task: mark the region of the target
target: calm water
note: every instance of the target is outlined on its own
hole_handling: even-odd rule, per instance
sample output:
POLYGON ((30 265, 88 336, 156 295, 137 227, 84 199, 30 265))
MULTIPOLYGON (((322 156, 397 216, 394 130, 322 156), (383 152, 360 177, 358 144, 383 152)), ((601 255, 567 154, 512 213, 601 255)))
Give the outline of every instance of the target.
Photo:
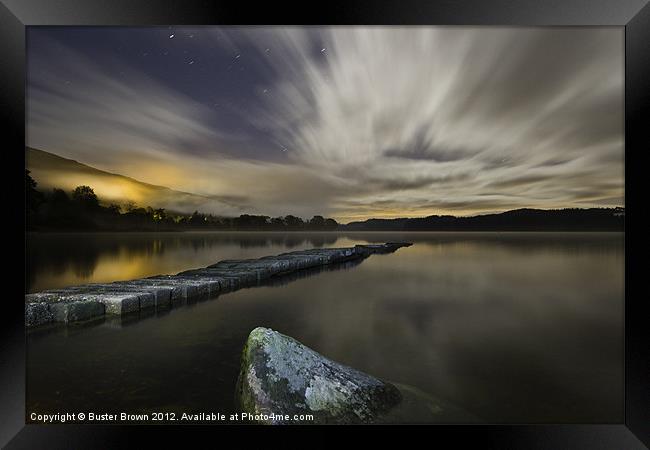
POLYGON ((272 285, 243 290, 160 314, 33 332, 28 338, 27 410, 42 413, 85 411, 108 412, 168 411, 185 412, 231 412, 241 349, 249 331, 257 326, 270 327, 295 338, 331 358, 388 380, 411 385, 466 410, 484 422, 621 422, 623 417, 623 349, 624 235, 620 233, 363 233, 333 234, 232 233, 108 234, 28 235, 28 292, 73 284, 135 278, 208 265, 222 259, 257 257, 301 248, 350 246, 356 243, 408 240, 416 244, 390 255, 374 255, 359 264, 309 274, 272 285))

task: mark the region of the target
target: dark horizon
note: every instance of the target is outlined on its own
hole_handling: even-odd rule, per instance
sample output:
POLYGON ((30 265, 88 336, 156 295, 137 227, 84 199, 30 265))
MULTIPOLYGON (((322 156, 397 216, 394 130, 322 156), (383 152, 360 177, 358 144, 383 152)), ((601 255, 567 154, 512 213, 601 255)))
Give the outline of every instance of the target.
POLYGON ((341 224, 334 219, 315 214, 309 221, 291 214, 274 217, 264 215, 242 214, 237 217, 216 216, 196 211, 190 215, 158 208, 138 206, 132 203, 127 207, 105 203, 97 196, 92 187, 85 185, 77 186, 69 196, 64 189, 55 188, 50 192, 42 192, 27 170, 26 175, 27 205, 27 230, 32 231, 67 230, 158 231, 170 231, 180 229, 286 231, 351 231, 355 230, 402 231, 547 230, 551 231, 590 230, 624 231, 625 207, 603 208, 577 208, 547 209, 521 208, 502 212, 470 216, 432 215, 421 217, 386 219, 373 218, 341 224))
MULTIPOLYGON (((360 226, 360 224, 368 224, 374 222, 381 222, 384 226, 383 230, 391 230, 400 229, 398 223, 402 221, 414 221, 433 218, 452 219, 469 219, 481 217, 508 214, 518 211, 544 211, 548 212, 576 210, 581 211, 597 210, 612 211, 620 215, 620 212, 625 210, 625 205, 600 208, 549 208, 545 209, 524 207, 502 211, 483 212, 470 215, 436 214, 422 216, 398 217, 387 219, 379 217, 371 217, 361 221, 352 221, 345 223, 337 223, 338 227, 360 226)), ((172 208, 162 208, 158 205, 139 205, 131 199, 124 199, 120 202, 111 202, 106 199, 98 198, 98 203, 106 207, 119 208, 123 214, 129 210, 137 209, 143 211, 147 210, 152 214, 154 210, 165 211, 167 215, 187 218, 192 216, 192 214, 177 211, 172 208)), ((213 218, 230 220, 243 217, 278 219, 288 217, 294 217, 308 224, 310 219, 285 213, 275 217, 245 212, 237 216, 220 216, 195 210, 194 214, 198 213, 202 216, 213 218)), ((51 196, 53 192, 66 190, 56 186, 44 190, 38 187, 38 182, 36 181, 35 189, 41 199, 51 196)), ((28 148, 29 151, 34 151, 60 158, 59 156, 37 149, 28 148)), ((315 214, 311 219, 323 218, 321 214, 315 214)), ((289 227, 286 229, 301 229, 301 227, 289 227)), ((164 186, 153 186, 164 189, 170 189, 164 186)), ((180 194, 194 195, 195 194, 180 192, 180 194)), ((85 165, 72 160, 72 162, 85 166, 85 165)), ((87 165, 88 169, 97 170, 87 165)), ((331 225, 327 229, 335 229, 331 225)), ((135 183, 139 180, 132 179, 135 183)), ((612 225, 607 225, 608 230, 612 225)), ((32 175, 27 176, 33 179, 32 175)), ((74 192, 70 189, 69 193, 74 192)), ((323 219, 334 220, 329 218, 323 219)), ((617 224, 614 228, 618 228, 617 224)))

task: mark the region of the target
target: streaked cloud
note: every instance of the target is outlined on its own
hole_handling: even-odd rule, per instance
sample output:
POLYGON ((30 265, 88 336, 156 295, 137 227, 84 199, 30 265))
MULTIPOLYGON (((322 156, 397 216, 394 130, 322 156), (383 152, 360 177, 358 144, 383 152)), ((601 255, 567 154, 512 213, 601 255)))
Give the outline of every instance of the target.
MULTIPOLYGON (((618 206, 624 203, 623 116, 623 30, 614 28, 373 27, 202 27, 173 29, 177 36, 192 33, 192 70, 210 58, 217 59, 196 75, 187 74, 187 66, 165 69, 183 71, 162 81, 161 69, 151 70, 126 57, 88 54, 60 43, 56 30, 32 37, 50 42, 51 53, 34 52, 29 61, 28 144, 148 182, 192 192, 236 198, 245 194, 251 212, 270 214, 329 214, 344 220, 372 216, 482 213, 522 207, 563 207, 618 206), (165 171, 145 170, 149 161, 152 167, 171 166, 175 176, 157 176, 165 171), (200 94, 182 84, 187 79, 202 83, 200 94), (122 74, 104 73, 109 57, 122 74)), ((161 33, 160 49, 170 45, 167 33, 161 33)), ((96 29, 85 31, 91 39, 96 29)))

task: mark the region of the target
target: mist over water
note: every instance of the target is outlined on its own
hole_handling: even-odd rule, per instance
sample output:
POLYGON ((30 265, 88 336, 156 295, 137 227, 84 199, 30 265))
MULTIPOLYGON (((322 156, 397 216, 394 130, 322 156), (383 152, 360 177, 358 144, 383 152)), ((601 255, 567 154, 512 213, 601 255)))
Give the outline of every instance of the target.
POLYGON ((415 244, 388 255, 375 255, 357 264, 308 273, 266 286, 246 289, 165 313, 34 332, 28 336, 27 371, 27 410, 41 413, 70 411, 137 412, 142 411, 231 412, 241 350, 248 333, 257 326, 267 326, 295 338, 328 357, 390 381, 411 385, 465 410, 486 422, 512 423, 533 422, 621 422, 623 411, 623 349, 624 237, 623 233, 239 233, 211 233, 53 234, 28 236, 28 291, 35 291, 67 285, 141 277, 205 266, 223 259, 257 257, 312 247, 340 247, 369 242, 409 241, 415 244))

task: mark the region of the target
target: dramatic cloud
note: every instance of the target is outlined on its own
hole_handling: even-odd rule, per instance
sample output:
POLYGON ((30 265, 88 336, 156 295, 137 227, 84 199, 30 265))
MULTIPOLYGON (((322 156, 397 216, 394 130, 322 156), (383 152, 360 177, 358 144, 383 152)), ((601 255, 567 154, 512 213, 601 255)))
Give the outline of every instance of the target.
POLYGON ((616 28, 355 27, 205 27, 185 28, 165 29, 138 30, 138 45, 132 31, 87 28, 71 36, 60 29, 42 29, 29 35, 28 145, 153 183, 207 195, 245 196, 252 213, 309 215, 323 213, 345 220, 375 216, 387 217, 478 213, 524 207, 558 207, 623 206, 623 31, 616 28), (81 32, 87 39, 84 45, 76 44, 81 32))

